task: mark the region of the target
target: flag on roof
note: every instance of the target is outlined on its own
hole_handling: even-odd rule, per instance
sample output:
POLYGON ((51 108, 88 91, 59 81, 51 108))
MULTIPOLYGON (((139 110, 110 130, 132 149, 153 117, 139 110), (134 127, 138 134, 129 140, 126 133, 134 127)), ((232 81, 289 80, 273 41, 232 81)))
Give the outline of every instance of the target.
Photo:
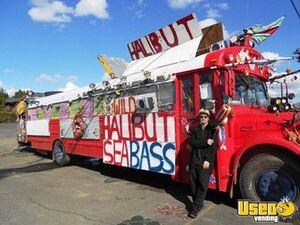
POLYGON ((278 27, 279 28, 283 21, 285 17, 284 15, 272 23, 268 25, 263 26, 261 25, 255 25, 255 26, 248 28, 251 29, 253 32, 252 39, 256 44, 260 44, 276 31, 277 31, 278 27))

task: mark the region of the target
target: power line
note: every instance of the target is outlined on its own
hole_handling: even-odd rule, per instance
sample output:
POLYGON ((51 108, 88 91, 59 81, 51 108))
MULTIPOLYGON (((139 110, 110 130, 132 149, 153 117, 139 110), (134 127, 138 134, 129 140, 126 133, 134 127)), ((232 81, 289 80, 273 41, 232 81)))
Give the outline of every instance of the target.
POLYGON ((290 0, 291 4, 292 2, 293 7, 297 14, 300 20, 300 14, 296 7, 296 6, 293 1, 294 0, 290 0))

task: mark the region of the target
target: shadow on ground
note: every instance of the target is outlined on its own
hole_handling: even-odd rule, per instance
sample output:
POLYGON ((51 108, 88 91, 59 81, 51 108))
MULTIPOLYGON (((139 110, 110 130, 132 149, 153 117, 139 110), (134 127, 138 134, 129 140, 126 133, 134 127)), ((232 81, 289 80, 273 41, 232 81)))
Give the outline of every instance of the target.
MULTIPOLYGON (((75 165, 93 170, 98 171, 103 175, 109 177, 103 182, 109 183, 113 182, 117 182, 120 180, 124 180, 140 184, 144 186, 143 188, 146 189, 159 192, 164 191, 169 194, 178 201, 184 204, 187 211, 191 206, 191 202, 189 196, 191 196, 190 188, 189 184, 175 183, 177 182, 173 181, 169 175, 162 174, 146 171, 114 166, 105 164, 101 160, 91 159, 84 159, 76 162, 75 165)), ((233 208, 237 208, 237 199, 240 195, 239 193, 231 199, 228 193, 222 193, 218 191, 213 190, 209 190, 205 199, 216 204, 223 204, 233 208)))
POLYGON ((48 163, 40 163, 23 167, 17 168, 4 169, 0 169, 0 179, 3 178, 16 175, 19 174, 30 173, 43 172, 41 171, 51 170, 59 167, 54 164, 55 163, 50 162, 48 163))
MULTIPOLYGON (((158 192, 166 192, 178 201, 185 205, 186 210, 190 209, 191 203, 189 196, 191 196, 189 184, 175 183, 169 175, 155 173, 147 171, 131 169, 130 168, 120 167, 104 164, 101 160, 93 158, 77 157, 77 156, 72 158, 72 164, 81 167, 99 172, 107 177, 104 182, 107 183, 117 182, 121 180, 124 180, 140 184, 142 189, 158 192)), ((48 155, 30 150, 23 152, 17 149, 13 154, 18 157, 24 154, 33 154, 38 155, 41 159, 29 162, 25 167, 16 168, 0 169, 0 179, 3 178, 19 174, 30 173, 35 173, 58 168, 60 167, 52 162, 47 162, 37 163, 45 158, 52 158, 48 155)), ((211 201, 216 204, 224 204, 233 208, 236 208, 236 198, 231 199, 228 193, 223 193, 213 190, 209 190, 206 197, 206 200, 211 201)))
POLYGON ((21 157, 25 155, 23 154, 33 154, 43 158, 41 158, 30 162, 25 166, 21 167, 4 169, 0 169, 0 179, 3 178, 22 174, 31 173, 35 173, 54 169, 59 168, 59 166, 52 162, 43 162, 39 163, 39 162, 44 160, 44 158, 48 158, 49 160, 49 156, 46 155, 38 152, 28 151, 25 152, 21 150, 16 150, 8 155, 15 157, 21 157))

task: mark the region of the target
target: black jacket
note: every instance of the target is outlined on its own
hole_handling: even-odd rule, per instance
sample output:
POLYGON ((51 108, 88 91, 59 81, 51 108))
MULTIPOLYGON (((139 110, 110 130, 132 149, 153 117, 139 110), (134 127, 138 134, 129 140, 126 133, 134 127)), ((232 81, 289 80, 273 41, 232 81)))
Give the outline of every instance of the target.
POLYGON ((202 168, 203 162, 207 160, 210 164, 210 166, 209 170, 211 170, 213 166, 214 163, 216 146, 215 133, 216 132, 215 127, 213 124, 208 124, 203 130, 200 124, 198 124, 198 125, 191 129, 190 136, 190 145, 191 145, 193 150, 192 150, 190 162, 190 169, 195 168, 202 168), (208 139, 212 139, 214 140, 214 144, 210 146, 210 145, 206 144, 208 139))

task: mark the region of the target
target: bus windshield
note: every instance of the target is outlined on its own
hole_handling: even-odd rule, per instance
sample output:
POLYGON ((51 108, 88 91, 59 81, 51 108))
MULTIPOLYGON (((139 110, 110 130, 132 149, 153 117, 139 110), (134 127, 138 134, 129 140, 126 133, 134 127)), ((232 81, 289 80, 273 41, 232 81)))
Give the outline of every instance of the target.
POLYGON ((236 91, 235 96, 232 97, 231 102, 233 104, 251 105, 256 104, 266 106, 269 104, 267 89, 266 83, 261 80, 258 78, 252 76, 241 74, 236 74, 235 79, 235 89, 236 91))

